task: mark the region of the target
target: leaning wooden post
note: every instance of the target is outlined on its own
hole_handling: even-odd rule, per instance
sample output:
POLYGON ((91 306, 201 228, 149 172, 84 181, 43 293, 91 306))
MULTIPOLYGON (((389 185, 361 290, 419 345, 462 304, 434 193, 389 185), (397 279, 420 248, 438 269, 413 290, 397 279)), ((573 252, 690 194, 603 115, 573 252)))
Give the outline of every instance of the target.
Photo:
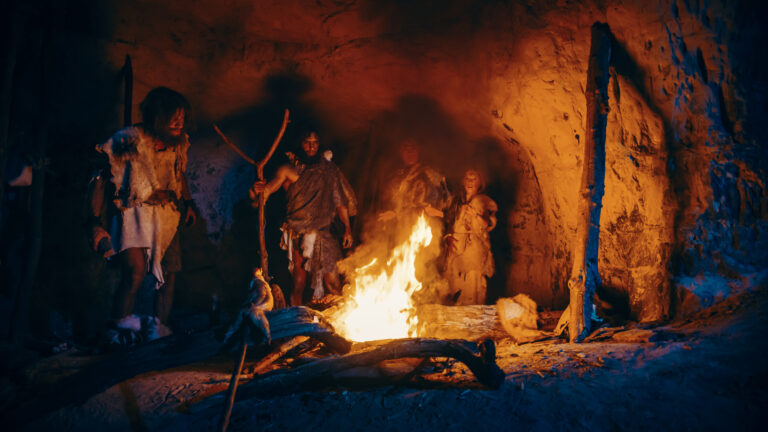
POLYGON ((605 147, 607 116, 609 110, 607 89, 609 80, 609 68, 612 38, 607 24, 595 22, 591 29, 591 42, 586 91, 587 126, 589 130, 585 138, 582 178, 580 189, 579 212, 573 257, 573 267, 568 284, 570 292, 570 305, 569 337, 571 342, 578 342, 588 335, 593 307, 593 296, 596 288, 600 283, 598 268, 599 225, 605 181, 605 147))

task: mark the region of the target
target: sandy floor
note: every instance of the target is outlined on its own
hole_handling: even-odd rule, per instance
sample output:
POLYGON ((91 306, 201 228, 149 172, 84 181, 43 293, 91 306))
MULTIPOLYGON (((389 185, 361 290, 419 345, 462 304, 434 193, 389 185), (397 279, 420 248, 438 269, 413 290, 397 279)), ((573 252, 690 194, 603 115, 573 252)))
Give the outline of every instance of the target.
MULTIPOLYGON (((576 345, 551 340, 517 346, 507 340, 497 343, 497 361, 507 375, 500 390, 482 390, 469 370, 461 363, 438 361, 416 378, 395 385, 355 390, 340 388, 304 392, 236 402, 229 430, 306 430, 310 431, 391 430, 529 430, 764 430, 761 426, 768 417, 768 375, 766 371, 768 300, 764 294, 754 294, 727 301, 698 315, 695 319, 652 329, 656 342, 615 342, 644 336, 642 332, 625 332, 606 340, 576 345)), ((220 404, 203 409, 202 398, 226 389, 232 365, 230 359, 220 358, 203 363, 137 377, 95 396, 82 406, 63 409, 29 424, 26 430, 157 430, 206 431, 215 430, 221 410, 220 404)), ((59 367, 66 367, 67 356, 55 358, 59 367)))

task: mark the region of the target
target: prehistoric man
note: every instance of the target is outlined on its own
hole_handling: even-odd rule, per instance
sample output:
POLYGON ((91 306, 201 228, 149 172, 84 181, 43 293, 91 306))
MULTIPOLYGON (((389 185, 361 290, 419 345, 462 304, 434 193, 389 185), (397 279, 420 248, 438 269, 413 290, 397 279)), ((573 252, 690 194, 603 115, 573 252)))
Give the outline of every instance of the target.
POLYGON ((444 177, 433 169, 421 163, 421 153, 418 145, 414 139, 406 139, 400 143, 398 148, 403 167, 396 172, 384 192, 383 206, 384 210, 378 217, 379 221, 387 221, 397 218, 408 218, 417 217, 423 212, 433 218, 443 218, 443 211, 449 203, 450 197, 444 177))
MULTIPOLYGON (((184 95, 163 86, 150 91, 140 106, 143 123, 119 130, 106 142, 97 146, 96 150, 108 157, 108 166, 91 181, 91 210, 92 248, 106 255, 116 252, 122 267, 122 279, 115 298, 113 316, 117 330, 142 331, 141 319, 132 313, 136 295, 147 273, 152 273, 156 282, 154 314, 143 327, 147 337, 152 339, 170 334, 166 326, 174 294, 175 275, 181 268, 177 231, 182 211, 186 225, 195 223, 196 215, 185 175, 190 144, 184 128, 190 106, 184 95)), ((114 332, 115 339, 110 343, 122 343, 117 338, 119 332, 114 332)))
POLYGON ((498 209, 497 204, 490 198, 480 192, 484 189, 484 182, 478 170, 470 169, 464 172, 462 183, 463 191, 454 200, 448 212, 448 233, 445 238, 447 243, 445 254, 447 254, 445 276, 449 282, 450 291, 457 304, 462 305, 485 304, 487 287, 486 277, 494 275, 494 262, 490 247, 489 232, 495 228, 497 222, 496 213, 498 209))
POLYGON ((330 293, 341 294, 341 286, 337 266, 342 255, 338 240, 333 237, 329 228, 337 215, 345 227, 342 244, 345 249, 351 247, 353 242, 349 218, 355 215, 357 205, 353 190, 340 170, 330 159, 330 151, 320 152, 320 144, 316 132, 309 132, 303 139, 301 145, 304 155, 292 165, 285 165, 279 168, 274 178, 267 183, 260 181, 254 183, 250 191, 251 198, 255 200, 262 191, 268 197, 282 186, 287 190, 287 208, 286 221, 282 228, 283 237, 281 246, 288 251, 289 264, 294 286, 291 296, 291 305, 302 305, 308 272, 314 300, 318 300, 324 296, 324 284, 330 293))
MULTIPOLYGON (((398 147, 402 168, 396 171, 385 187, 380 205, 383 211, 378 214, 378 232, 385 234, 387 251, 406 241, 421 214, 425 214, 434 239, 438 239, 442 237, 444 212, 451 199, 444 176, 421 162, 421 150, 416 141, 412 139, 404 139, 398 147)), ((435 302, 445 295, 446 285, 440 276, 437 265, 437 259, 440 255, 440 242, 435 240, 418 254, 416 265, 416 276, 426 288, 420 291, 418 301, 423 302, 435 302)))

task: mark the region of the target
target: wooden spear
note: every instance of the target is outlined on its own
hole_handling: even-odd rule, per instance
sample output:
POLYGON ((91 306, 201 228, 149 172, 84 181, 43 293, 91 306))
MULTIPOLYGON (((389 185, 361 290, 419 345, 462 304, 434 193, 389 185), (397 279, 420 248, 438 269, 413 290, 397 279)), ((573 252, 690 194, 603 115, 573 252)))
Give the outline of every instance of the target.
MULTIPOLYGON (((246 332, 243 332, 243 338, 239 355, 234 368, 227 394, 226 401, 218 428, 220 432, 225 432, 228 426, 239 380, 247 351, 246 332)), ((266 164, 273 154, 283 135, 289 121, 289 110, 286 109, 281 127, 266 156, 257 163, 231 142, 215 124, 213 126, 216 131, 223 141, 248 162, 256 167, 258 179, 264 181, 263 169, 266 164)), ((268 272, 268 257, 265 238, 265 213, 266 197, 263 191, 259 197, 259 232, 261 267, 265 279, 269 282, 271 278, 268 272)), ((284 297, 279 287, 271 286, 274 299, 274 304, 278 307, 285 307, 284 297)))
MULTIPOLYGON (((266 164, 274 153, 278 144, 281 140, 289 121, 289 110, 286 109, 281 127, 266 156, 261 161, 256 162, 248 156, 225 136, 215 123, 214 128, 223 141, 248 162, 256 167, 258 179, 264 181, 263 169, 266 164)), ((259 208, 259 232, 260 250, 261 266, 263 274, 268 281, 271 279, 268 270, 268 254, 266 249, 265 236, 265 223, 264 210, 266 202, 266 196, 261 192, 259 199, 260 203, 259 208)))

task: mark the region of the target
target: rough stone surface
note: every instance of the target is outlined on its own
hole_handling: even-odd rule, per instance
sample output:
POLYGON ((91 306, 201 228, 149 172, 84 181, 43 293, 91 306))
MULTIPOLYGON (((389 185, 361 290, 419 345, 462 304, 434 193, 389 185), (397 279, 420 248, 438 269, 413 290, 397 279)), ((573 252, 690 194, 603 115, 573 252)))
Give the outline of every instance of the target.
MULTIPOLYGON (((378 2, 373 0, 327 1, 108 1, 85 9, 75 0, 66 3, 58 29, 63 79, 72 84, 55 89, 59 100, 74 101, 81 110, 55 105, 62 144, 84 151, 116 129, 122 113, 119 70, 127 53, 132 56, 135 77, 133 111, 150 88, 164 84, 187 94, 197 112, 190 161, 191 187, 204 219, 186 244, 188 294, 204 302, 214 282, 224 291, 245 290, 250 266, 257 262, 253 213, 243 201, 254 171, 218 142, 210 127, 214 121, 248 153, 257 157, 265 151, 279 125, 282 108, 292 108, 294 120, 267 175, 285 160, 278 153, 296 147, 302 127, 319 124, 323 140, 336 150, 336 158, 367 204, 383 170, 392 165, 394 144, 403 135, 414 135, 425 145, 424 156, 456 184, 465 165, 476 164, 488 170, 490 195, 500 204, 499 226, 492 240, 502 286, 495 296, 526 293, 545 308, 564 308, 574 232, 585 129, 584 94, 590 26, 597 21, 608 23, 615 38, 608 126, 606 184, 600 241, 600 272, 606 289, 626 304, 634 318, 649 322, 674 314, 676 278, 712 274, 733 281, 766 267, 768 228, 763 120, 766 110, 765 58, 757 54, 764 31, 758 25, 763 7, 744 2, 615 0, 611 1, 378 2)), ((65 173, 81 166, 68 151, 57 150, 53 164, 78 186, 84 176, 65 173)), ((62 205, 83 188, 56 186, 50 206, 62 205)), ((62 279, 76 283, 82 270, 73 256, 62 279)), ((274 241, 280 203, 272 202, 268 241, 274 241)), ((49 226, 53 232, 78 220, 71 210, 49 226)), ((49 241, 72 244, 70 237, 57 233, 49 241)))

